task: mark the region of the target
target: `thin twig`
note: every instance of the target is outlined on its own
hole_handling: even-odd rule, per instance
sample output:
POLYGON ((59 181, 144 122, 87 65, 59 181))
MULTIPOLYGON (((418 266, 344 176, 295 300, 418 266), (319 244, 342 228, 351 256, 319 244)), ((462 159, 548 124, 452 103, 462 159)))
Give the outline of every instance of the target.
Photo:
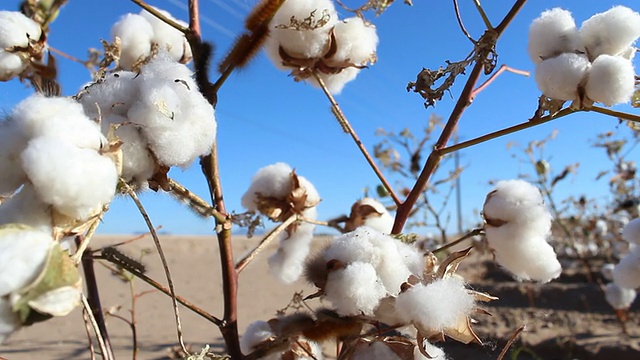
POLYGON ((76 252, 71 256, 71 260, 72 259, 76 265, 80 263, 83 255, 90 243, 92 238, 96 231, 100 223, 102 213, 101 215, 96 218, 90 226, 85 235, 85 236, 81 237, 81 241, 76 252))
POLYGON ((198 213, 198 214, 210 216, 215 218, 220 221, 226 221, 227 217, 226 215, 218 212, 215 208, 210 205, 203 199, 198 196, 176 181, 168 177, 168 184, 172 192, 174 192, 175 196, 181 199, 185 199, 189 202, 189 206, 195 207, 192 209, 198 213), (196 208, 200 210, 196 210, 196 208))
POLYGON ((463 34, 474 44, 476 44, 476 42, 469 33, 463 23, 459 9, 458 0, 453 0, 454 10, 455 10, 456 18, 463 34))
POLYGON ((180 24, 168 17, 164 15, 154 7, 148 4, 142 0, 130 0, 142 8, 170 26, 181 32, 185 35, 189 33, 189 29, 180 24))
POLYGON ((530 76, 530 72, 509 67, 505 64, 504 64, 495 72, 482 84, 475 89, 472 93, 471 97, 473 99, 482 91, 486 88, 501 74, 506 71, 521 75, 528 77, 530 76))
POLYGON ((585 110, 589 111, 593 111, 599 113, 615 117, 621 119, 638 123, 640 123, 640 117, 639 115, 622 112, 616 111, 611 109, 605 108, 598 106, 592 106, 585 110))
POLYGON ((181 347, 185 354, 190 354, 184 343, 182 328, 179 312, 178 303, 176 299, 175 291, 167 260, 161 245, 160 241, 153 225, 147 213, 134 190, 125 182, 121 181, 121 186, 132 199, 144 219, 154 241, 157 250, 161 260, 171 295, 176 325, 178 340, 181 347))
POLYGON ((293 214, 283 222, 266 235, 258 245, 249 253, 239 261, 236 263, 235 268, 236 272, 239 274, 251 261, 283 231, 289 226, 295 222, 298 218, 297 214, 293 214))
POLYGON ((489 19, 481 5, 479 0, 474 0, 474 3, 488 31, 494 29, 489 19))
POLYGON ((107 346, 101 332, 95 317, 94 317, 92 309, 84 293, 81 293, 81 300, 92 327, 96 335, 103 359, 108 360, 114 360, 112 351, 109 346, 107 346))
POLYGON ((396 205, 399 205, 401 202, 398 196, 377 165, 351 126, 332 94, 331 94, 323 80, 315 70, 312 74, 329 100, 341 126, 348 132, 379 179, 396 205))
POLYGON ((483 233, 483 229, 481 228, 476 228, 465 235, 459 239, 456 240, 450 243, 444 245, 439 248, 432 251, 433 255, 438 253, 446 250, 462 242, 471 237, 479 235, 483 233))
POLYGON ((93 343, 93 339, 91 333, 91 329, 92 327, 89 319, 87 310, 83 307, 83 319, 85 326, 86 333, 89 344, 90 360, 94 360, 96 359, 95 355, 95 351, 93 343))
POLYGON ((513 343, 520 334, 521 332, 525 330, 526 325, 522 325, 522 326, 515 330, 513 334, 511 336, 497 359, 498 360, 502 360, 513 343))
MULTIPOLYGON (((107 247, 112 247, 114 248, 128 244, 144 239, 146 236, 150 235, 150 232, 146 232, 135 237, 125 240, 121 242, 110 245, 93 250, 92 251, 94 254, 102 252, 102 250, 106 248, 107 247)), ((156 232, 160 230, 163 226, 162 225, 158 225, 155 229, 156 232)))

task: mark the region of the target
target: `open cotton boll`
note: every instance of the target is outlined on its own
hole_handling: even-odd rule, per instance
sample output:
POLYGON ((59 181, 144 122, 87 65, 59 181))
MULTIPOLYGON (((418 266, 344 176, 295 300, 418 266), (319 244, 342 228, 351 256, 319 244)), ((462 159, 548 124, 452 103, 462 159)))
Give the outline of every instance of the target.
POLYGON ((51 247, 55 244, 51 235, 22 225, 14 224, 5 224, 0 227, 0 297, 3 297, 13 292, 17 291, 30 284, 38 275, 41 271, 51 247))
POLYGON ((586 55, 573 53, 563 53, 556 57, 550 58, 543 61, 538 64, 535 71, 535 79, 539 89, 545 95, 553 99, 568 101, 578 99, 578 87, 586 77, 590 67, 590 63, 586 55))
MULTIPOLYGON (((191 52, 189 46, 183 33, 161 20, 154 15, 144 10, 139 14, 150 23, 153 29, 153 34, 152 41, 160 46, 160 50, 166 50, 174 61, 180 61, 183 57, 190 58, 191 52)), ((185 27, 189 27, 186 22, 176 19, 168 12, 162 9, 154 8, 168 18, 185 27)))
POLYGON ((19 162, 19 155, 26 145, 26 138, 21 135, 13 122, 0 122, 0 196, 8 195, 16 191, 20 185, 22 185, 27 178, 19 162))
POLYGON ((461 319, 468 317, 475 306, 475 301, 473 297, 467 290, 463 281, 455 277, 448 277, 443 279, 439 279, 426 285, 420 283, 412 287, 399 295, 396 299, 396 306, 406 322, 414 323, 420 329, 428 329, 431 331, 442 331, 449 328, 456 328, 460 323, 461 319))
POLYGON ((4 298, 0 296, 0 344, 3 344, 7 337, 21 327, 20 321, 17 313, 13 312, 12 306, 9 299, 4 298))
POLYGON ((329 261, 334 259, 346 264, 358 261, 372 264, 374 267, 378 266, 384 256, 383 251, 380 247, 373 245, 370 239, 376 234, 375 230, 365 227, 357 227, 354 231, 335 237, 328 248, 324 252, 324 256, 325 260, 329 261))
POLYGON ((337 47, 336 53, 331 57, 330 61, 345 62, 349 62, 358 65, 365 65, 376 61, 376 50, 379 39, 374 25, 365 23, 360 17, 354 17, 345 19, 336 23, 334 29, 334 35, 337 47))
POLYGON ((604 54, 597 57, 591 66, 585 87, 586 96, 596 102, 600 102, 607 106, 610 106, 623 103, 630 101, 635 89, 635 71, 631 61, 622 57, 604 54))
POLYGON ((14 195, 10 198, 4 201, 0 206, 0 224, 19 223, 26 225, 43 232, 51 233, 52 229, 52 221, 50 209, 50 205, 44 203, 34 188, 32 184, 27 183, 14 195))
POLYGON ((580 35, 573 18, 569 11, 559 8, 555 8, 545 11, 531 23, 529 30, 528 53, 531 59, 535 64, 539 64, 545 59, 555 57, 563 53, 574 53, 582 49, 581 40, 580 35))
POLYGON ((330 301, 338 313, 343 316, 356 315, 373 315, 373 312, 378 305, 381 299, 387 296, 387 292, 377 275, 375 268, 370 263, 354 262, 341 269, 330 272, 327 281, 325 292, 326 299, 330 301))
POLYGON ((624 309, 628 309, 634 301, 637 294, 635 289, 623 288, 615 283, 608 283, 605 288, 605 299, 614 309, 619 310, 624 309))
MULTIPOLYGON (((269 267, 271 274, 285 284, 289 284, 299 279, 304 270, 305 259, 309 253, 310 248, 310 244, 313 238, 313 232, 315 225, 308 223, 300 223, 290 235, 283 231, 280 237, 280 244, 277 252, 268 259, 269 267)), ((310 209, 315 213, 315 209, 310 209)))
POLYGON ((485 227, 486 237, 490 246, 494 251, 497 263, 510 272, 519 280, 529 280, 546 283, 560 276, 562 269, 553 248, 546 240, 547 234, 534 231, 523 231, 515 224, 509 224, 499 227, 485 227))
POLYGON ((0 48, 4 49, 8 48, 17 47, 26 48, 30 41, 36 41, 40 39, 42 30, 38 23, 19 12, 4 11, 0 11, 0 48))
POLYGON ((121 48, 120 58, 118 64, 120 68, 127 70, 132 70, 134 64, 148 57, 151 53, 152 40, 154 36, 154 30, 151 24, 143 16, 135 14, 126 14, 117 22, 111 27, 111 34, 114 38, 117 37, 121 39, 121 48))
POLYGON ((283 60, 279 53, 280 45, 291 56, 302 59, 321 57, 327 50, 327 45, 330 37, 329 32, 337 22, 338 16, 332 0, 289 0, 284 2, 269 24, 270 34, 265 43, 265 49, 268 55, 277 67, 284 69, 288 68, 282 65, 283 60), (292 18, 299 22, 311 16, 313 14, 312 20, 313 24, 311 29, 298 29, 291 24, 292 18))
POLYGON ((18 75, 23 72, 26 67, 26 62, 20 55, 8 52, 0 48, 0 81, 7 81, 18 75))
POLYGON ((77 97, 79 102, 83 105, 85 113, 92 118, 97 119, 99 115, 103 119, 107 118, 110 114, 125 115, 133 103, 137 98, 138 88, 140 81, 136 80, 137 73, 127 71, 119 71, 107 75, 102 81, 88 85, 83 89, 77 97))
POLYGON ((374 233, 370 240, 371 244, 379 249, 382 255, 379 262, 375 267, 379 277, 390 295, 396 295, 400 292, 402 284, 412 275, 420 276, 423 270, 423 266, 422 256, 413 248, 387 235, 370 230, 374 233), (412 264, 412 269, 408 268, 408 264, 412 264))
POLYGON ((618 284, 620 287, 634 289, 640 287, 640 247, 635 247, 628 252, 619 262, 614 268, 613 274, 614 282, 618 284))
POLYGON ((101 132, 98 124, 87 117, 84 112, 82 105, 70 98, 62 97, 46 97, 36 94, 22 101, 15 106, 10 117, 23 134, 30 138, 45 136, 59 139, 72 144, 80 148, 98 150, 107 142, 101 132))
POLYGON ((41 137, 30 141, 21 158, 23 167, 29 179, 44 202, 52 205, 61 213, 77 219, 85 219, 111 200, 115 193, 118 176, 115 165, 112 160, 91 149, 81 149, 57 139, 48 137, 41 137))
POLYGON ((493 190, 487 196, 483 208, 483 215, 487 221, 493 219, 529 225, 530 224, 544 232, 550 230, 551 224, 551 215, 546 208, 540 190, 532 184, 523 180, 515 179, 513 180, 503 180, 498 182, 493 190))
POLYGON ((623 230, 622 237, 625 241, 639 245, 640 245, 640 218, 636 218, 628 222, 625 226, 623 230))
POLYGON ((255 350, 256 346, 265 341, 275 337, 275 334, 268 323, 264 321, 255 321, 250 323, 244 333, 240 339, 240 344, 241 350, 245 355, 250 353, 255 350))
POLYGON ((616 6, 603 13, 598 13, 582 23, 580 34, 590 59, 595 59, 601 55, 606 54, 614 56, 625 52, 636 40, 640 35, 640 14, 624 6, 616 6))
POLYGON ((257 194, 261 194, 264 196, 272 196, 278 198, 284 197, 291 190, 290 175, 292 168, 286 163, 279 162, 264 167, 258 170, 257 173, 253 176, 251 184, 249 188, 243 195, 241 199, 241 203, 247 210, 254 211, 258 210, 257 205, 257 194))

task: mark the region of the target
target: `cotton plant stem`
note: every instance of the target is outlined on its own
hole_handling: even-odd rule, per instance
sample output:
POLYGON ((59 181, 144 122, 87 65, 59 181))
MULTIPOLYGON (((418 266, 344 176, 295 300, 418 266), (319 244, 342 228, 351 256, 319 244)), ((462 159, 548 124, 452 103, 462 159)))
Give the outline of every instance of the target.
POLYGON ((83 255, 90 243, 92 238, 96 231, 100 223, 101 218, 104 211, 97 218, 93 220, 93 222, 85 234, 85 236, 81 237, 81 241, 79 243, 78 248, 74 254, 71 257, 71 258, 77 266, 82 260, 83 255))
POLYGON ((592 106, 584 110, 600 113, 625 120, 640 123, 640 117, 639 115, 622 112, 616 111, 608 108, 604 108, 599 106, 592 106))
POLYGON ((296 214, 294 214, 281 223, 264 237, 260 243, 248 254, 235 264, 235 269, 238 274, 267 246, 281 233, 289 226, 295 222, 298 218, 296 214))
POLYGON ((189 31, 189 29, 180 24, 164 15, 156 9, 142 0, 130 0, 162 21, 186 35, 189 31))
POLYGON ((494 29, 489 19, 481 5, 479 0, 474 0, 474 3, 488 31, 494 29))
POLYGON ((497 360, 503 360, 508 350, 512 345, 513 343, 517 338, 525 329, 525 325, 523 325, 514 331, 514 332, 510 337, 505 346, 502 350, 497 360))
POLYGON ((366 148, 357 135, 339 106, 332 94, 331 94, 323 80, 314 70, 313 75, 325 94, 332 106, 333 112, 343 129, 350 135, 377 176, 385 188, 396 205, 399 205, 401 202, 398 196, 373 159, 366 148))
POLYGON ((463 23, 459 9, 458 0, 453 0, 453 3, 457 21, 461 30, 466 37, 473 43, 476 44, 476 42, 473 38, 469 33, 463 23))
POLYGON ((94 316, 93 310, 86 296, 81 292, 81 301, 91 324, 96 335, 100 350, 101 350, 103 359, 108 360, 115 360, 111 347, 103 336, 99 325, 94 316))
POLYGON ((199 214, 211 216, 220 221, 226 221, 227 216, 219 212, 213 207, 204 200, 176 181, 168 177, 168 183, 171 190, 177 194, 181 195, 182 198, 188 199, 189 205, 203 210, 204 211, 200 211, 193 209, 195 211, 199 214))
POLYGON ((166 257, 162 248, 160 241, 153 225, 145 209, 133 189, 125 182, 121 181, 121 185, 134 202, 145 222, 150 232, 157 250, 162 263, 165 274, 171 295, 176 325, 177 336, 180 345, 185 354, 190 354, 184 342, 181 321, 179 313, 178 303, 176 297, 174 286, 166 257))
POLYGON ((444 251, 456 245, 461 243, 466 240, 474 236, 475 236, 479 235, 483 233, 483 228, 477 228, 468 233, 459 239, 456 240, 450 243, 444 245, 439 248, 432 251, 433 255, 444 251))
MULTIPOLYGON (((450 139, 463 113, 472 101, 471 95, 476 84, 484 68, 483 63, 484 59, 478 59, 475 64, 472 70, 460 96, 443 130, 425 164, 416 182, 404 202, 399 204, 396 212, 396 216, 392 232, 394 234, 400 233, 404 227, 411 210, 419 199, 420 195, 425 189, 431 176, 437 167, 440 161, 444 155, 440 153, 446 146, 450 139)), ((495 30, 496 41, 526 2, 526 0, 518 0, 512 7, 495 30)))

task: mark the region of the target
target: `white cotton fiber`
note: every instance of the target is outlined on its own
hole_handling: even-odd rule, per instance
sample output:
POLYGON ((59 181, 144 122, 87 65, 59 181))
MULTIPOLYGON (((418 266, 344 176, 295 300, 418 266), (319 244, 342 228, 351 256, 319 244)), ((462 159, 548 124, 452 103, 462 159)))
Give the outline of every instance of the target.
POLYGON ((19 12, 4 11, 0 11, 0 48, 4 49, 8 48, 17 47, 26 48, 28 45, 30 40, 35 41, 39 40, 41 35, 41 29, 38 23, 19 12))
POLYGON ((553 9, 545 11, 536 19, 532 23, 529 30, 528 53, 531 59, 535 64, 539 64, 545 59, 555 57, 563 53, 574 53, 582 49, 580 35, 573 18, 569 11, 559 8, 553 8, 553 9))
POLYGON ((118 176, 115 165, 112 160, 99 154, 95 150, 77 148, 70 144, 51 137, 40 137, 30 141, 21 157, 22 165, 29 179, 44 202, 53 205, 59 212, 77 219, 85 219, 95 211, 111 200, 115 193, 118 176))
POLYGON ((255 350, 255 347, 259 344, 275 336, 270 326, 267 322, 263 321, 256 321, 251 323, 250 323, 245 331, 240 340, 240 346, 242 351, 245 355, 250 353, 255 350))
POLYGON ((563 53, 558 56, 544 60, 537 65, 535 73, 535 79, 539 89, 541 90, 543 94, 553 99, 568 101, 578 99, 578 87, 586 77, 590 67, 589 61, 586 55, 573 53, 563 53))
POLYGON ((635 247, 626 254, 614 268, 613 274, 614 282, 618 284, 620 287, 634 289, 640 287, 640 247, 635 247))
POLYGON ((136 78, 137 74, 129 71, 118 71, 105 76, 104 80, 97 83, 91 84, 81 91, 78 100, 83 106, 85 113, 93 119, 98 119, 98 115, 103 120, 112 114, 121 115, 125 115, 137 97, 140 82, 136 78))
POLYGON ((469 316, 475 305, 475 301, 473 297, 467 290, 463 281, 455 277, 447 277, 449 278, 439 279, 426 285, 420 283, 412 287, 399 295, 396 300, 396 306, 399 312, 406 322, 412 322, 420 329, 427 329, 430 331, 441 331, 450 328, 456 328, 463 319, 469 316))
POLYGON ((603 54, 597 57, 591 66, 585 88, 586 94, 590 99, 596 102, 600 102, 607 106, 610 106, 630 101, 635 89, 635 71, 631 61, 622 57, 603 54))
POLYGON ((52 220, 51 216, 50 205, 44 203, 34 188, 32 184, 27 183, 14 195, 10 198, 4 201, 0 206, 0 224, 19 223, 26 225, 43 232, 51 233, 52 229, 52 220))
MULTIPOLYGON (((147 11, 144 10, 139 14, 143 17, 150 23, 153 29, 153 36, 152 41, 158 44, 161 50, 167 51, 174 61, 180 61, 183 57, 190 58, 191 52, 186 39, 183 33, 166 23, 147 11)), ((156 8, 161 13, 166 17, 185 27, 189 27, 187 23, 183 21, 175 19, 169 12, 156 8)))
POLYGON ((376 49, 379 41, 375 26, 371 24, 365 24, 363 20, 359 17, 352 17, 335 23, 334 33, 337 49, 336 53, 330 58, 330 62, 349 62, 358 65, 364 65, 375 62, 376 58, 376 49))
POLYGON ((13 292, 17 291, 30 284, 37 276, 41 271, 50 250, 54 243, 53 238, 49 234, 25 227, 17 228, 17 224, 0 226, 0 297, 3 297, 13 292), (16 227, 11 230, 11 226, 16 227))
POLYGON ((380 300, 387 295, 387 291, 377 276, 375 268, 370 263, 354 262, 341 269, 330 272, 325 289, 325 293, 326 299, 330 301, 340 315, 346 316, 353 315, 372 315, 380 300))
POLYGON ((614 56, 625 52, 636 40, 640 35, 640 14, 624 6, 616 6, 605 12, 596 14, 589 19, 583 22, 580 31, 583 43, 587 49, 590 59, 595 59, 602 54, 606 54, 614 56))
POLYGON ((291 189, 290 176, 292 169, 288 164, 280 162, 262 168, 253 176, 251 184, 249 188, 243 195, 241 201, 242 206, 251 211, 257 211, 257 194, 279 198, 284 198, 291 189))
POLYGON ((0 345, 3 344, 7 337, 17 330, 21 326, 18 315, 17 313, 13 312, 12 306, 10 300, 0 297, 0 345))
POLYGON ((62 97, 46 97, 39 95, 32 95, 15 106, 10 116, 11 120, 15 122, 20 131, 29 138, 45 136, 59 139, 81 148, 99 150, 106 142, 98 124, 87 117, 84 112, 82 105, 70 98, 62 97))
POLYGON ((613 281, 613 271, 615 267, 615 265, 610 263, 606 263, 608 264, 604 264, 601 269, 601 273, 603 278, 608 281, 613 281))
POLYGON ((336 23, 338 19, 337 13, 331 0, 289 0, 284 2, 269 24, 270 34, 265 44, 265 49, 268 55, 277 67, 283 69, 287 69, 282 64, 282 59, 279 54, 279 47, 282 46, 285 51, 291 56, 302 59, 307 58, 318 58, 328 50, 326 46, 329 40, 329 32, 336 23), (316 22, 324 17, 325 24, 312 30, 300 30, 289 28, 277 28, 284 26, 289 26, 292 17, 299 21, 301 21, 310 16, 312 12, 315 14, 313 20, 316 22))
MULTIPOLYGON (((313 232, 315 225, 308 223, 300 223, 290 235, 283 231, 280 237, 280 244, 277 252, 268 259, 269 269, 272 275, 285 284, 289 284, 299 279, 304 270, 305 260, 309 252, 311 242, 313 238, 313 232)), ((315 208, 311 209, 315 214, 315 208)))
POLYGON ((640 245, 640 218, 635 218, 626 224, 623 230, 622 236, 625 241, 635 244, 640 245))
POLYGON ((184 65, 175 62, 166 56, 159 55, 141 69, 138 99, 127 112, 127 116, 133 124, 138 124, 151 150, 160 164, 170 166, 187 166, 200 156, 209 153, 215 140, 216 130, 216 124, 213 106, 209 104, 199 91, 192 77, 192 72, 184 65))
MULTIPOLYGON (((144 182, 148 180, 154 173, 156 166, 155 161, 147 148, 146 140, 142 137, 140 129, 134 125, 129 124, 118 127, 115 134, 123 143, 121 147, 123 157, 122 170, 122 177, 125 181, 144 182)), ((120 119, 126 120, 124 117, 120 119)), ((114 120, 115 118, 110 119, 114 120)))
POLYGON ((327 261, 335 259, 345 264, 357 261, 371 263, 374 267, 379 265, 384 255, 381 248, 372 244, 370 240, 376 234, 373 230, 366 227, 357 227, 354 231, 344 234, 338 236, 333 239, 330 245, 324 252, 324 256, 327 261))
POLYGON ((0 49, 0 81, 7 81, 16 76, 20 74, 26 67, 26 61, 20 55, 8 52, 0 49))
POLYGON ((551 229, 551 215, 546 208, 540 190, 532 184, 523 180, 515 179, 513 180, 503 180, 498 182, 493 191, 487 195, 483 208, 483 216, 487 219, 493 219, 533 226, 540 229, 540 233, 551 229))
POLYGON ((121 39, 121 52, 118 64, 121 69, 128 70, 132 70, 134 64, 148 57, 151 53, 152 40, 154 36, 154 31, 152 26, 143 16, 135 14, 126 14, 117 22, 111 27, 111 34, 114 38, 117 37, 121 39))
MULTIPOLYGON (((346 84, 351 81, 355 79, 360 71, 361 70, 353 67, 347 67, 338 73, 332 74, 328 74, 321 72, 319 74, 326 86, 330 93, 336 95, 340 94, 346 84)), ((309 78, 308 80, 313 86, 320 87, 318 83, 315 78, 309 78)))
POLYGON ((384 205, 375 199, 367 197, 357 202, 354 206, 360 206, 358 207, 368 206, 372 208, 375 212, 364 215, 364 221, 363 225, 386 234, 390 234, 394 223, 394 218, 390 214, 384 205))
POLYGON ((26 138, 21 135, 13 122, 0 122, 0 196, 5 196, 14 192, 26 180, 26 176, 19 162, 19 155, 26 145, 26 138))
POLYGON ((418 344, 416 347, 414 350, 414 359, 417 360, 429 359, 432 360, 448 360, 447 356, 441 348, 435 345, 431 344, 428 340, 424 340, 423 345, 425 350, 430 356, 430 358, 425 357, 420 351, 420 350, 417 346, 421 346, 418 344))
POLYGON ((605 298, 610 305, 615 309, 628 309, 634 301, 637 294, 635 289, 622 288, 618 284, 614 283, 608 283, 605 288, 605 298))
POLYGON ((400 359, 384 342, 380 341, 374 341, 372 342, 362 342, 356 345, 350 359, 355 360, 395 360, 400 359))

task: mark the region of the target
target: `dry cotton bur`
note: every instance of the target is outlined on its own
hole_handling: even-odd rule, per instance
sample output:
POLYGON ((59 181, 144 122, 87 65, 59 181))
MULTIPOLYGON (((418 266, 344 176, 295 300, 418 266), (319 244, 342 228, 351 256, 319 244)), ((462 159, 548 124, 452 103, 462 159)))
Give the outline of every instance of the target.
MULTIPOLYGON (((77 265, 92 266, 92 253, 84 252, 113 196, 126 193, 140 206, 135 192, 160 189, 188 202, 198 213, 215 218, 223 275, 225 310, 220 318, 186 304, 220 328, 231 359, 322 359, 322 342, 338 342, 338 359, 447 359, 436 343, 448 339, 465 343, 483 343, 473 331, 473 322, 483 321, 482 303, 498 299, 470 288, 456 270, 472 248, 437 257, 441 250, 415 247, 401 231, 443 156, 466 147, 577 112, 594 111, 637 122, 639 117, 600 107, 639 100, 633 63, 634 43, 640 35, 640 14, 621 6, 593 16, 577 28, 568 10, 554 9, 544 12, 529 28, 529 54, 537 66, 535 78, 542 92, 534 118, 521 124, 448 147, 449 140, 463 112, 483 87, 475 87, 482 74, 490 75, 496 66, 496 43, 526 1, 516 0, 494 28, 480 5, 476 6, 488 29, 477 39, 465 31, 474 47, 466 59, 437 70, 424 69, 409 86, 432 106, 466 69, 467 81, 427 161, 416 168, 417 180, 402 200, 390 185, 332 97, 376 60, 376 27, 363 15, 371 9, 379 16, 393 1, 371 1, 356 9, 346 9, 355 16, 341 19, 332 0, 263 0, 246 19, 245 30, 219 65, 220 79, 210 84, 207 72, 211 46, 201 41, 197 0, 189 0, 189 25, 138 0, 144 11, 123 16, 112 28, 113 42, 104 42, 105 53, 93 80, 72 98, 58 95, 55 61, 47 47, 48 24, 54 20, 64 1, 24 1, 23 13, 0 11, 0 80, 29 80, 38 92, 16 105, 0 125, 0 333, 2 340, 22 326, 66 314, 82 302, 92 316, 102 358, 112 358, 101 312, 92 313, 82 293, 82 282, 77 265), (332 113, 355 142, 394 202, 395 218, 377 201, 367 197, 356 202, 340 228, 343 232, 313 256, 308 254, 315 226, 324 222, 315 219, 320 196, 310 181, 282 162, 259 169, 241 202, 250 213, 233 217, 224 206, 217 162, 215 105, 218 92, 230 73, 246 64, 263 47, 278 69, 288 71, 293 78, 322 88, 332 105, 332 113), (242 338, 237 331, 237 276, 268 242, 278 237, 281 245, 268 260, 272 274, 286 284, 303 277, 318 288, 306 301, 322 296, 328 306, 251 323, 242 338), (238 222, 255 224, 251 211, 279 224, 255 250, 236 262, 231 250, 231 227, 238 222), (172 166, 188 167, 198 157, 211 191, 212 207, 166 176, 172 166), (193 57, 196 74, 186 65, 193 57)), ((483 233, 497 263, 519 280, 546 283, 558 277, 562 269, 548 241, 552 219, 538 188, 522 180, 500 181, 487 196, 483 208, 485 226, 472 234, 483 233)), ((607 286, 607 298, 617 308, 629 307, 640 284, 640 248, 636 247, 612 269, 613 285, 607 286)), ((148 282, 143 270, 113 249, 102 256, 148 282)), ((640 243, 638 219, 626 226, 623 237, 631 243, 640 243)), ((98 283, 87 273, 87 291, 95 293, 98 283)), ((186 354, 178 313, 175 306, 179 342, 186 354)), ((167 268, 168 294, 177 302, 167 268)), ((214 357, 205 350, 189 359, 214 357)))

